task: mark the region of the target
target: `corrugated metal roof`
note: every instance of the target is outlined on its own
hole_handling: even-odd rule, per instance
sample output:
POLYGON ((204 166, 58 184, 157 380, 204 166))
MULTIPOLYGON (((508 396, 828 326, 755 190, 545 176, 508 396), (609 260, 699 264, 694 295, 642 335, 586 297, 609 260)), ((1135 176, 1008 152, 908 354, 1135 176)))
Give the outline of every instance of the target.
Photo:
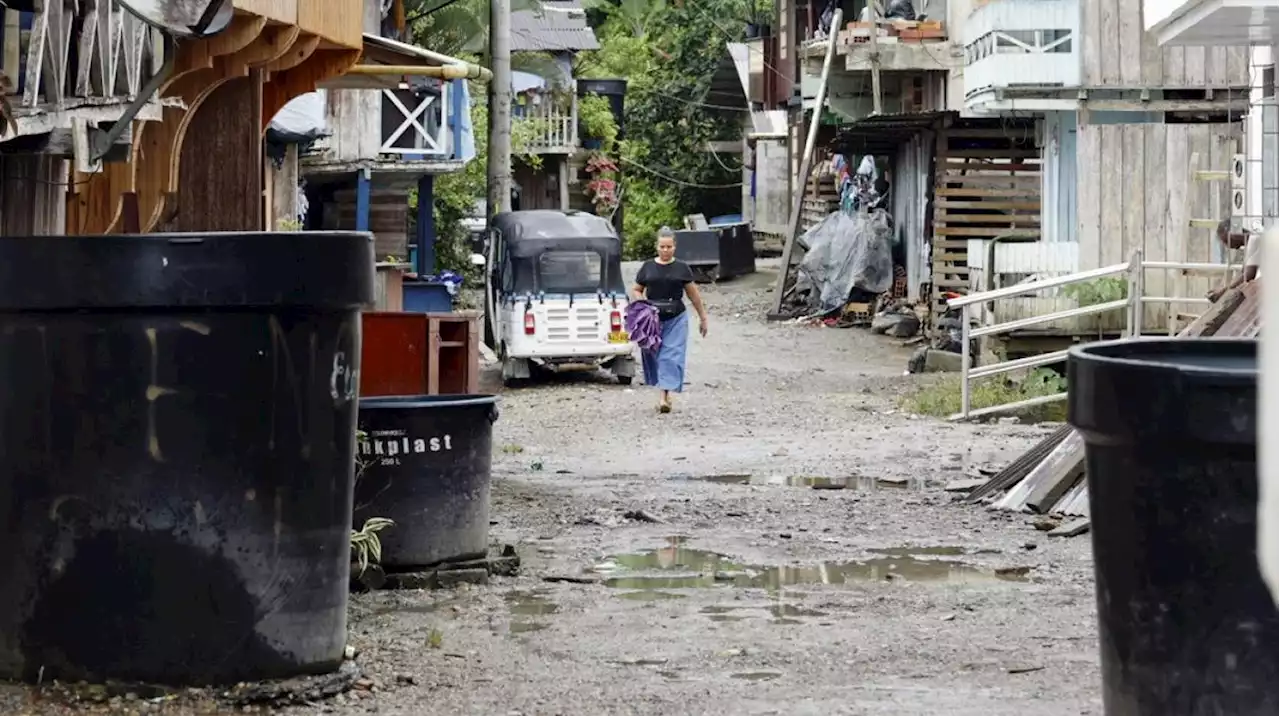
POLYGON ((948 116, 957 117, 959 113, 946 111, 934 111, 918 113, 896 114, 883 114, 866 117, 842 126, 836 138, 831 144, 832 150, 846 154, 889 154, 898 146, 919 132, 939 126, 942 120, 948 116))
POLYGON ((597 50, 600 46, 593 31, 588 24, 582 5, 578 0, 544 0, 538 10, 524 10, 512 13, 511 22, 511 48, 513 52, 597 50))

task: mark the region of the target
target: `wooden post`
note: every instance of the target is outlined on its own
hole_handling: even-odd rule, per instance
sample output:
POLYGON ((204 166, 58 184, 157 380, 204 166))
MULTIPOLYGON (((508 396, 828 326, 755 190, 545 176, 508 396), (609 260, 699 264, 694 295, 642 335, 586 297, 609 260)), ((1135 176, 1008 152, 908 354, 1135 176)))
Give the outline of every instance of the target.
MULTIPOLYGON (((871 51, 869 57, 871 69, 873 100, 873 115, 880 115, 883 111, 880 66, 880 56, 878 36, 880 21, 883 16, 879 0, 868 0, 869 13, 872 26, 870 38, 871 51)), ((834 25, 831 32, 835 33, 834 25)))
POLYGON ((417 249, 415 271, 420 278, 435 274, 437 260, 435 243, 437 238, 434 220, 434 175, 424 174, 418 179, 417 195, 416 232, 415 238, 417 249))
POLYGON ((827 96, 831 71, 838 35, 835 30, 843 21, 843 11, 836 8, 832 20, 832 31, 829 35, 820 82, 802 158, 797 184, 799 190, 796 194, 782 256, 783 260, 774 294, 771 313, 776 314, 780 311, 784 296, 787 278, 791 270, 792 258, 799 231, 805 193, 804 188, 808 181, 823 108, 827 96))
POLYGON ((560 210, 567 211, 570 209, 568 156, 562 156, 558 165, 558 183, 560 210))

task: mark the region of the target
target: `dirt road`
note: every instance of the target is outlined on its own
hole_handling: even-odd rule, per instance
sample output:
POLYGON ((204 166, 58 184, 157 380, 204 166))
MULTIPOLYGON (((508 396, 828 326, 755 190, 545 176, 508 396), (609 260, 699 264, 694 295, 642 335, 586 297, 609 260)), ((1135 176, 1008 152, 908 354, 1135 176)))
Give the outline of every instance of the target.
POLYGON ((896 413, 906 357, 905 349, 862 331, 766 324, 762 319, 775 273, 763 273, 706 290, 713 322, 707 340, 692 339, 687 390, 670 416, 657 415, 654 392, 579 375, 504 394, 496 435, 493 540, 516 545, 524 560, 523 576, 486 587, 435 594, 378 594, 356 598, 352 637, 364 665, 388 692, 346 697, 348 714, 373 705, 381 714, 920 714, 1049 716, 1100 713, 1091 568, 1088 539, 1051 540, 1022 522, 953 504, 940 485, 980 465, 1008 461, 1046 431, 1039 427, 949 425, 896 413), (846 481, 851 489, 815 489, 786 483, 828 482, 817 477, 846 481), (561 577, 597 583, 548 582, 561 577))
POLYGON ((692 340, 687 390, 670 416, 657 415, 655 393, 580 374, 504 394, 496 430, 492 539, 517 546, 524 563, 521 576, 442 592, 382 592, 353 598, 351 636, 367 687, 287 713, 540 715, 849 714, 988 716, 1101 714, 1089 538, 1049 539, 1022 520, 955 504, 940 486, 982 465, 1011 460, 1048 429, 1015 425, 951 425, 898 413, 897 398, 913 379, 903 376, 906 350, 862 331, 765 324, 762 315, 775 274, 763 273, 706 290, 712 316, 710 337, 692 340))

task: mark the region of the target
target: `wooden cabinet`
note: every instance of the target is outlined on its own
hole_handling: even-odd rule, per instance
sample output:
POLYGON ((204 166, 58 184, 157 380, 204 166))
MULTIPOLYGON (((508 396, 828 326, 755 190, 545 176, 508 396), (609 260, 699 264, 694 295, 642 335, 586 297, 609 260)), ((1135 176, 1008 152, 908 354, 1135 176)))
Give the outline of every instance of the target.
POLYGON ((362 315, 363 339, 360 391, 363 396, 474 394, 479 392, 479 316, 472 312, 446 313, 416 313, 368 312, 362 315))

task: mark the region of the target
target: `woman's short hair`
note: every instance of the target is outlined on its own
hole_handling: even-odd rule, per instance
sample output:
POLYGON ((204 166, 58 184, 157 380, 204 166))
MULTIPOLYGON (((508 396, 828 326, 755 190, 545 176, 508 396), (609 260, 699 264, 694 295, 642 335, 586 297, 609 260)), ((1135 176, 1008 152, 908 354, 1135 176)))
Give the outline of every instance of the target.
POLYGON ((675 239, 675 234, 673 230, 668 226, 663 225, 658 231, 657 234, 657 239, 668 238, 675 239))

